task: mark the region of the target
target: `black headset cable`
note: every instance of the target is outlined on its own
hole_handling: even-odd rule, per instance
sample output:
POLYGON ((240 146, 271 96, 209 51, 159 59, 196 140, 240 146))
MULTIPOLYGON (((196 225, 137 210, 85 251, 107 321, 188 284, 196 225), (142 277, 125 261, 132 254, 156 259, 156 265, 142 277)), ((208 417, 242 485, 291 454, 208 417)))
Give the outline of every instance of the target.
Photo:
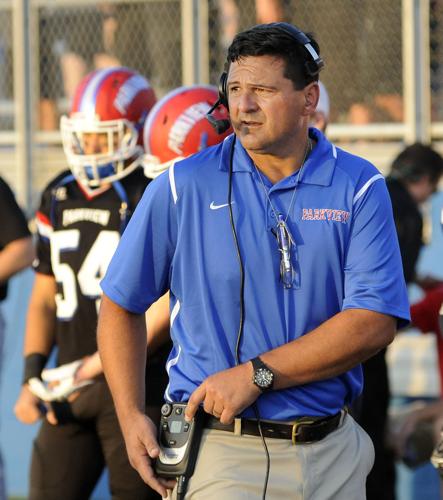
MULTIPOLYGON (((231 201, 232 199, 232 186, 233 160, 235 148, 236 136, 234 135, 230 151, 229 164, 229 181, 228 194, 228 205, 231 228, 236 248, 240 272, 240 318, 235 351, 235 357, 236 365, 240 365, 240 345, 243 333, 245 311, 244 302, 244 281, 245 283, 244 267, 241 255, 237 234, 234 221, 231 201)), ((257 424, 260 436, 261 437, 266 457, 266 471, 262 497, 262 500, 265 500, 270 470, 270 457, 265 438, 264 437, 262 429, 258 406, 256 402, 252 406, 257 420, 257 424)))

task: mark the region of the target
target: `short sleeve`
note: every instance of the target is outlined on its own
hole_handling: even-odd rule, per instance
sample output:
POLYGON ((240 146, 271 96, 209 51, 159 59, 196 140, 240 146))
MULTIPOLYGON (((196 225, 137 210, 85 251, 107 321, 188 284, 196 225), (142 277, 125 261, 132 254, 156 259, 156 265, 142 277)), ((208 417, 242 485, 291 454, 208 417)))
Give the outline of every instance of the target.
POLYGON ((358 308, 371 310, 397 317, 399 321, 399 327, 405 326, 410 320, 409 306, 400 253, 392 212, 392 207, 384 179, 380 176, 362 194, 360 190, 354 199, 351 232, 344 265, 345 279, 345 295, 343 303, 343 309, 353 309, 358 308))
POLYGON ((0 233, 0 247, 4 248, 8 244, 16 240, 29 236, 30 234, 25 216, 16 201, 13 193, 6 182, 0 178, 0 208, 2 227, 0 233))
POLYGON ((128 225, 122 237, 104 278, 101 283, 103 292, 113 301, 129 311, 136 313, 143 313, 154 302, 169 289, 170 270, 175 248, 177 228, 175 200, 172 195, 167 171, 149 184, 128 225))

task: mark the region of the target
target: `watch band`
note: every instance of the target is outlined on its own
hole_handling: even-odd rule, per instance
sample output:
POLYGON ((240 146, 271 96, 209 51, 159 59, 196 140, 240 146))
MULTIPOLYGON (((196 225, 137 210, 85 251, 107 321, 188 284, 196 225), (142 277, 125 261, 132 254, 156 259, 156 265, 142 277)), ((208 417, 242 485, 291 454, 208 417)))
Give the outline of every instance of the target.
POLYGON ((260 368, 264 368, 268 370, 270 370, 269 368, 262 360, 259 356, 256 357, 250 360, 253 366, 254 370, 254 372, 260 368))

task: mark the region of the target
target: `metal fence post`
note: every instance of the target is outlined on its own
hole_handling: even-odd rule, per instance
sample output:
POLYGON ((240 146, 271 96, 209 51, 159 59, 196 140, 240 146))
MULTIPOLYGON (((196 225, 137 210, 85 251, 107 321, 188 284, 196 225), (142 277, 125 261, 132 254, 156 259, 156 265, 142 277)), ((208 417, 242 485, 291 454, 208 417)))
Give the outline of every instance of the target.
POLYGON ((430 40, 429 31, 430 27, 429 14, 429 0, 403 0, 402 6, 403 12, 403 75, 405 118, 405 142, 410 143, 416 141, 429 142, 431 137, 431 116, 430 112, 431 104, 430 69, 430 40))
POLYGON ((27 210, 31 209, 32 150, 32 131, 33 127, 32 120, 32 101, 30 59, 30 41, 29 37, 30 29, 29 15, 30 11, 30 0, 13 0, 13 48, 14 70, 14 96, 16 137, 17 193, 18 200, 27 210))
POLYGON ((181 4, 182 22, 182 81, 183 85, 189 85, 197 83, 209 83, 209 47, 208 24, 208 0, 182 0, 181 4))

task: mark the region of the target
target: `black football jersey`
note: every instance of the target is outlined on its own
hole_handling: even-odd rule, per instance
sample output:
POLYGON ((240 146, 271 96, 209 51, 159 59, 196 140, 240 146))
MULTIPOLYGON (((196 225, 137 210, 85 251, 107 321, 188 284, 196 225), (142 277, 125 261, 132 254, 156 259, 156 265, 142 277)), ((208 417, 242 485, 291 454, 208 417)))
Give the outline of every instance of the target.
POLYGON ((58 348, 58 363, 63 364, 93 353, 97 350, 96 337, 97 315, 101 294, 100 282, 104 275, 127 222, 150 180, 143 175, 143 169, 139 168, 104 192, 91 198, 87 197, 68 170, 58 176, 47 186, 42 195, 41 202, 36 218, 38 231, 38 258, 34 267, 37 272, 54 276, 57 284, 56 305, 56 341, 58 348))

